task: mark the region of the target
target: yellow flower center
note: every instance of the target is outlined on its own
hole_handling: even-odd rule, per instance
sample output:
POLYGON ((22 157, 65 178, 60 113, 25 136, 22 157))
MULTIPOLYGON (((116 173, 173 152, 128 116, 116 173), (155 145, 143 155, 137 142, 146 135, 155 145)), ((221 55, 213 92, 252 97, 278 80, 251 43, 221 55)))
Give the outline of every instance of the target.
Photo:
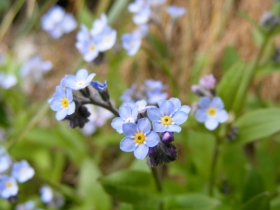
POLYGON ((136 143, 141 144, 145 141, 145 137, 143 133, 138 133, 134 136, 136 137, 134 138, 136 143))
POLYGON ((95 47, 92 43, 89 48, 90 48, 91 51, 94 51, 95 49, 95 47))
POLYGON ((13 184, 9 181, 7 183, 6 181, 6 186, 7 188, 11 188, 13 184))
POLYGON ((217 114, 217 110, 215 108, 211 107, 209 109, 208 107, 207 114, 210 116, 215 116, 217 114))
POLYGON ((67 108, 69 104, 69 100, 67 98, 63 98, 61 102, 61 104, 63 108, 67 108))
POLYGON ((166 125, 170 125, 172 122, 172 121, 171 117, 167 116, 165 116, 161 118, 161 120, 162 124, 166 125))

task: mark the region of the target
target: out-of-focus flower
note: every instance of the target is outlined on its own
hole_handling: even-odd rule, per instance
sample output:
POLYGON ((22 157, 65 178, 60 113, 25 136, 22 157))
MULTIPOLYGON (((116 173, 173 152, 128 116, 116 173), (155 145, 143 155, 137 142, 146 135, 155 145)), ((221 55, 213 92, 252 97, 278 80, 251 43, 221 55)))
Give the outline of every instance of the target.
POLYGON ((119 112, 120 117, 114 118, 111 124, 112 127, 119 133, 123 133, 123 124, 130 122, 135 123, 137 119, 138 113, 138 106, 135 106, 132 108, 128 105, 125 104, 121 106, 120 105, 119 112))
POLYGON ((65 83, 66 87, 67 87, 74 90, 79 90, 83 89, 89 85, 96 74, 94 73, 90 73, 92 74, 88 75, 88 71, 85 69, 80 69, 76 74, 76 76, 72 75, 68 75, 65 79, 65 83))
POLYGON ((157 145, 159 143, 160 139, 158 135, 153 131, 151 131, 151 126, 149 120, 146 118, 142 118, 138 121, 137 125, 133 123, 129 123, 123 124, 123 131, 126 136, 120 143, 120 148, 121 150, 126 152, 130 152, 134 151, 134 156, 138 159, 144 159, 147 155, 149 151, 149 147, 153 147, 157 145))
POLYGON ((47 204, 50 203, 53 199, 53 193, 52 189, 48 186, 43 186, 40 190, 41 200, 42 202, 47 204))
POLYGON ((43 15, 41 20, 42 22, 42 26, 43 30, 47 31, 54 39, 57 39, 61 37, 64 33, 68 33, 74 30, 77 26, 76 20, 75 19, 73 15, 68 13, 65 13, 65 10, 61 7, 57 5, 53 7, 47 12, 47 13, 43 15))
POLYGON ((210 130, 214 130, 218 127, 219 123, 223 123, 227 121, 228 117, 228 113, 224 110, 224 106, 223 102, 220 97, 215 97, 211 99, 207 97, 202 97, 199 102, 199 109, 196 111, 195 116, 198 122, 204 122, 205 127, 210 130))
POLYGON ((132 96, 135 91, 136 91, 137 87, 137 86, 136 84, 132 84, 130 88, 125 91, 124 92, 120 98, 121 100, 125 102, 129 101, 133 101, 132 96))
POLYGON ((172 17, 170 18, 176 19, 182 16, 186 13, 186 9, 183 7, 179 7, 175 5, 171 5, 166 8, 166 12, 172 17))
POLYGON ((270 12, 265 12, 261 18, 260 21, 260 23, 262 26, 266 31, 270 31, 277 27, 279 24, 279 18, 274 14, 270 12))
POLYGON ((172 132, 180 132, 182 127, 178 126, 183 123, 187 120, 188 116, 188 114, 186 111, 182 110, 177 106, 182 104, 180 103, 176 104, 172 101, 174 100, 165 100, 158 103, 159 107, 160 108, 152 108, 148 109, 147 114, 148 112, 148 116, 152 122, 153 126, 153 130, 156 132, 167 132, 165 131, 172 132))
POLYGON ((10 197, 15 196, 16 196, 18 192, 18 187, 15 178, 13 177, 8 176, 4 174, 5 175, 1 175, 0 180, 0 193, 2 198, 7 199, 10 197))
POLYGON ((12 162, 10 157, 9 155, 4 148, 0 146, 0 173, 4 172, 5 171, 10 167, 11 163, 12 162))
POLYGON ((18 182, 21 183, 25 182, 33 177, 35 173, 34 169, 31 167, 30 166, 26 160, 22 160, 22 161, 14 163, 12 167, 12 176, 15 177, 18 182))
POLYGON ((141 45, 141 35, 140 37, 138 30, 135 34, 135 32, 130 33, 132 34, 127 33, 122 35, 122 44, 123 48, 127 51, 127 54, 131 56, 136 54, 138 51, 141 45))
POLYGON ((52 98, 50 106, 52 110, 57 112, 56 114, 56 118, 57 120, 61 120, 65 118, 68 115, 70 115, 74 113, 75 111, 75 104, 73 100, 72 90, 68 88, 67 87, 65 91, 61 86, 57 86, 56 91, 53 98, 52 98))
POLYGON ((15 208, 15 210, 35 210, 36 209, 35 204, 33 201, 28 201, 22 204, 18 204, 15 208))
POLYGON ((94 37, 94 38, 96 42, 97 47, 100 52, 103 52, 112 48, 114 45, 116 41, 116 35, 117 35, 116 31, 107 26, 101 32, 95 36, 94 37))
POLYGON ((216 84, 216 80, 212 74, 208 75, 206 75, 200 79, 199 84, 206 89, 212 89, 214 88, 216 84))
POLYGON ((0 87, 5 88, 3 89, 8 89, 14 86, 17 82, 17 77, 16 79, 15 75, 11 74, 6 74, 2 72, 0 72, 0 87))
POLYGON ((129 4, 128 6, 128 10, 133 13, 134 13, 133 20, 134 23, 138 25, 144 24, 148 22, 151 16, 152 12, 150 6, 150 1, 144 0, 136 0, 136 1, 129 4))

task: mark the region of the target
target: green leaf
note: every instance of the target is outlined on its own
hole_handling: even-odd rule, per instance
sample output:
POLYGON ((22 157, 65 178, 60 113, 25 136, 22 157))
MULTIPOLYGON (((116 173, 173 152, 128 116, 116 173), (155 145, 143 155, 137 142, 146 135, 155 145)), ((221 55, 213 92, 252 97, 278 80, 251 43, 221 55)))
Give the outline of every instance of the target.
POLYGON ((124 0, 120 1, 114 1, 114 3, 110 10, 109 9, 108 16, 108 22, 111 26, 123 12, 125 8, 126 8, 129 1, 130 0, 124 0))
POLYGON ((242 203, 244 203, 253 197, 263 192, 264 192, 264 188, 262 179, 261 177, 254 169, 250 168, 249 167, 247 174, 244 184, 243 188, 242 197, 242 203))
POLYGON ((270 209, 269 200, 269 193, 267 192, 260 194, 252 198, 239 208, 238 210, 268 210, 270 209))
POLYGON ((151 174, 146 172, 134 170, 126 170, 124 171, 116 172, 100 179, 100 181, 104 188, 106 192, 118 200, 121 201, 134 204, 141 205, 141 203, 150 202, 158 202, 158 199, 155 193, 155 184, 153 178, 151 174))
POLYGON ((218 200, 214 199, 202 194, 197 194, 193 193, 195 194, 188 194, 172 196, 166 198, 164 202, 164 210, 211 210, 218 206, 220 202, 218 200))
POLYGON ((250 112, 238 118, 235 124, 239 129, 236 141, 237 144, 242 145, 271 135, 276 133, 280 131, 280 109, 276 108, 269 108, 265 109, 262 109, 250 112))
POLYGON ((112 209, 110 197, 106 194, 99 182, 97 180, 101 175, 101 173, 96 165, 93 161, 89 159, 85 159, 81 167, 78 179, 78 191, 81 196, 83 196, 84 203, 82 209, 86 210, 86 209, 90 210, 93 209, 104 210, 108 210, 112 209))
POLYGON ((225 49, 224 54, 222 61, 222 66, 223 72, 225 72, 233 65, 237 62, 239 62, 241 59, 238 53, 238 52, 235 47, 231 46, 229 46, 225 49))

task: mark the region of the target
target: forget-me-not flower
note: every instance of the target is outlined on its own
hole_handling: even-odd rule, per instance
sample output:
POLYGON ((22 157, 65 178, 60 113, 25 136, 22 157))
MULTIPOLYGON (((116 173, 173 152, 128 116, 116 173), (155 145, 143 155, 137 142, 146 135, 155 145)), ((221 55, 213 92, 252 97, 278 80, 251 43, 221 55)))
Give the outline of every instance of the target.
POLYGON ((211 99, 207 97, 202 97, 199 102, 199 109, 196 111, 195 116, 198 122, 204 122, 206 128, 210 130, 214 130, 218 127, 219 123, 223 123, 227 121, 228 117, 228 113, 224 110, 224 106, 223 102, 220 97, 215 97, 211 99))
POLYGON ((159 107, 160 108, 152 108, 148 109, 147 114, 148 112, 148 116, 152 122, 153 126, 153 130, 156 132, 167 132, 165 131, 172 132, 180 132, 182 127, 178 126, 183 123, 187 120, 188 116, 188 114, 184 109, 180 110, 181 103, 182 102, 178 103, 179 98, 178 100, 172 100, 174 99, 170 100, 165 100, 158 103, 159 107))
POLYGON ((40 189, 41 201, 44 203, 50 203, 52 201, 53 197, 53 193, 52 189, 48 186, 44 186, 40 189))
POLYGON ((167 13, 172 17, 170 18, 176 19, 182 16, 186 13, 186 9, 183 7, 179 7, 175 5, 171 5, 166 8, 167 13))
POLYGON ((65 85, 70 88, 74 90, 79 90, 83 89, 89 85, 96 74, 94 73, 90 73, 92 74, 88 75, 88 71, 85 69, 80 69, 76 74, 76 76, 72 75, 68 75, 65 79, 65 85))
POLYGON ((18 188, 17 183, 14 177, 10 177, 10 176, 3 174, 5 175, 1 175, 0 180, 0 193, 2 198, 7 199, 12 196, 13 196, 17 195, 18 191, 18 188))
POLYGON ((146 118, 142 118, 138 121, 137 125, 134 123, 129 123, 123 124, 123 131, 126 136, 120 143, 120 148, 121 150, 126 152, 130 152, 134 151, 134 156, 138 159, 143 159, 147 156, 150 147, 154 147, 155 146, 159 143, 160 139, 160 138, 156 132, 152 131, 151 130, 151 125, 148 119, 146 118))
POLYGON ((73 100, 73 96, 72 91, 70 88, 66 88, 64 91, 64 88, 60 86, 56 86, 56 91, 51 101, 50 106, 52 110, 57 112, 56 114, 56 118, 57 120, 61 120, 65 118, 68 115, 70 115, 74 113, 75 111, 75 104, 73 100))
POLYGON ((127 51, 127 54, 131 56, 136 54, 138 51, 141 45, 141 37, 138 31, 134 32, 130 33, 132 34, 127 33, 122 35, 122 44, 123 48, 127 51))
POLYGON ((33 177, 35 173, 34 169, 30 166, 26 160, 22 160, 22 161, 14 163, 12 167, 12 176, 15 177, 18 182, 21 183, 25 182, 33 177))
POLYGON ((18 204, 15 208, 15 210, 37 210, 39 209, 36 209, 35 204, 33 201, 28 201, 22 204, 18 204))
POLYGON ((4 172, 5 171, 10 167, 11 163, 12 162, 10 157, 9 155, 3 147, 0 147, 0 173, 4 172))
POLYGON ((135 123, 137 119, 138 115, 138 106, 134 106, 133 108, 128 104, 124 103, 119 109, 119 113, 120 117, 114 118, 111 124, 112 127, 119 133, 123 133, 123 124, 130 122, 135 123))
POLYGON ((3 72, 0 72, 0 87, 5 88, 3 89, 8 89, 14 86, 15 84, 16 86, 17 80, 17 79, 15 75, 11 74, 7 74, 3 72))

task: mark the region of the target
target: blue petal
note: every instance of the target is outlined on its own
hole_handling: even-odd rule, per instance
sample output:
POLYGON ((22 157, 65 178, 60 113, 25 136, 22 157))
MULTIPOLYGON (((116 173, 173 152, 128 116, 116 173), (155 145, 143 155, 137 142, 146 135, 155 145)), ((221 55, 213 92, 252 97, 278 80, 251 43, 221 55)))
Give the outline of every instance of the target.
POLYGON ((170 101, 165 101, 161 104, 160 109, 165 116, 168 115, 166 116, 170 116, 175 110, 174 104, 170 101))
POLYGON ((137 125, 133 123, 129 123, 131 122, 127 123, 124 123, 122 127, 122 129, 124 133, 127 137, 132 137, 130 138, 134 137, 137 132, 137 125))
POLYGON ((96 74, 95 73, 91 73, 86 79, 86 84, 89 84, 92 80, 96 74))
POLYGON ((174 122, 178 125, 182 124, 183 123, 188 119, 188 115, 184 112, 180 111, 177 111, 177 113, 176 111, 172 117, 172 122, 174 122))
POLYGON ((182 105, 184 106, 180 106, 182 107, 178 110, 181 111, 182 111, 186 113, 187 115, 190 111, 192 109, 188 106, 186 105, 182 105))
POLYGON ((76 79, 79 80, 85 80, 88 75, 88 71, 85 69, 80 69, 76 74, 76 79))
POLYGON ((120 117, 117 117, 116 119, 115 117, 111 123, 111 126, 119 133, 121 133, 119 134, 123 133, 122 126, 124 122, 120 117))
POLYGON ((125 120, 129 117, 130 117, 131 113, 131 108, 125 105, 122 105, 119 109, 119 114, 122 119, 125 120))
POLYGON ((138 106, 136 106, 132 109, 131 114, 132 118, 136 121, 136 120, 138 116, 138 106))
POLYGON ((160 139, 159 135, 155 132, 153 131, 151 131, 147 136, 146 134, 145 141, 147 146, 149 147, 153 147, 157 145, 159 143, 160 139))
POLYGON ((149 117, 151 121, 155 121, 160 120, 163 115, 162 114, 160 110, 161 109, 155 108, 151 108, 147 110, 148 117, 149 117))
POLYGON ((74 113, 75 111, 75 103, 72 101, 69 105, 67 111, 67 115, 70 115, 74 113))
POLYGON ((62 98, 65 97, 65 92, 63 88, 64 87, 58 86, 56 86, 56 89, 55 96, 62 98))
POLYGON ((149 149, 149 147, 144 144, 139 144, 135 150, 134 151, 134 155, 137 159, 141 159, 141 160, 145 158, 147 156, 149 149))
POLYGON ((61 100, 58 98, 53 98, 51 102, 50 106, 53 111, 59 111, 61 108, 61 100))
POLYGON ((207 118, 207 115, 206 110, 198 109, 200 110, 197 110, 196 114, 195 112, 195 117, 198 122, 205 122, 207 118))
POLYGON ((70 88, 66 88, 66 96, 70 103, 73 99, 73 97, 72 90, 70 88))
POLYGON ((220 110, 218 113, 218 114, 217 118, 219 123, 223 123, 227 121, 228 117, 228 113, 224 110, 220 110))
POLYGON ((65 86, 71 88, 72 90, 74 86, 75 88, 76 84, 76 77, 73 75, 68 75, 65 79, 64 84, 65 82, 65 86))
POLYGON ((56 114, 56 118, 58 121, 64 119, 66 117, 67 113, 67 109, 62 108, 62 109, 57 112, 56 114))
POLYGON ((199 106, 203 109, 207 109, 210 105, 211 101, 211 99, 207 97, 202 97, 199 102, 199 106))
POLYGON ((220 97, 216 97, 212 99, 211 106, 212 106, 218 109, 223 109, 224 108, 224 104, 220 97))
POLYGON ((178 134, 181 130, 181 127, 177 125, 173 124, 167 126, 167 130, 165 131, 173 132, 177 132, 178 134))
POLYGON ((167 128, 162 123, 157 121, 153 121, 152 124, 153 126, 153 130, 156 132, 165 132, 167 128))
POLYGON ((176 110, 180 109, 181 105, 181 101, 177 98, 170 98, 169 101, 170 101, 174 104, 175 110, 176 110))
POLYGON ((211 118, 210 118, 206 120, 205 123, 205 127, 210 130, 213 130, 217 128, 219 123, 218 123, 217 119, 211 118))
POLYGON ((137 126, 139 131, 145 134, 145 135, 151 131, 151 125, 148 119, 149 118, 142 118, 138 121, 137 126))
POLYGON ((125 138, 124 137, 120 143, 120 149, 125 152, 130 152, 134 151, 137 146, 137 144, 132 138, 126 137, 125 138))

